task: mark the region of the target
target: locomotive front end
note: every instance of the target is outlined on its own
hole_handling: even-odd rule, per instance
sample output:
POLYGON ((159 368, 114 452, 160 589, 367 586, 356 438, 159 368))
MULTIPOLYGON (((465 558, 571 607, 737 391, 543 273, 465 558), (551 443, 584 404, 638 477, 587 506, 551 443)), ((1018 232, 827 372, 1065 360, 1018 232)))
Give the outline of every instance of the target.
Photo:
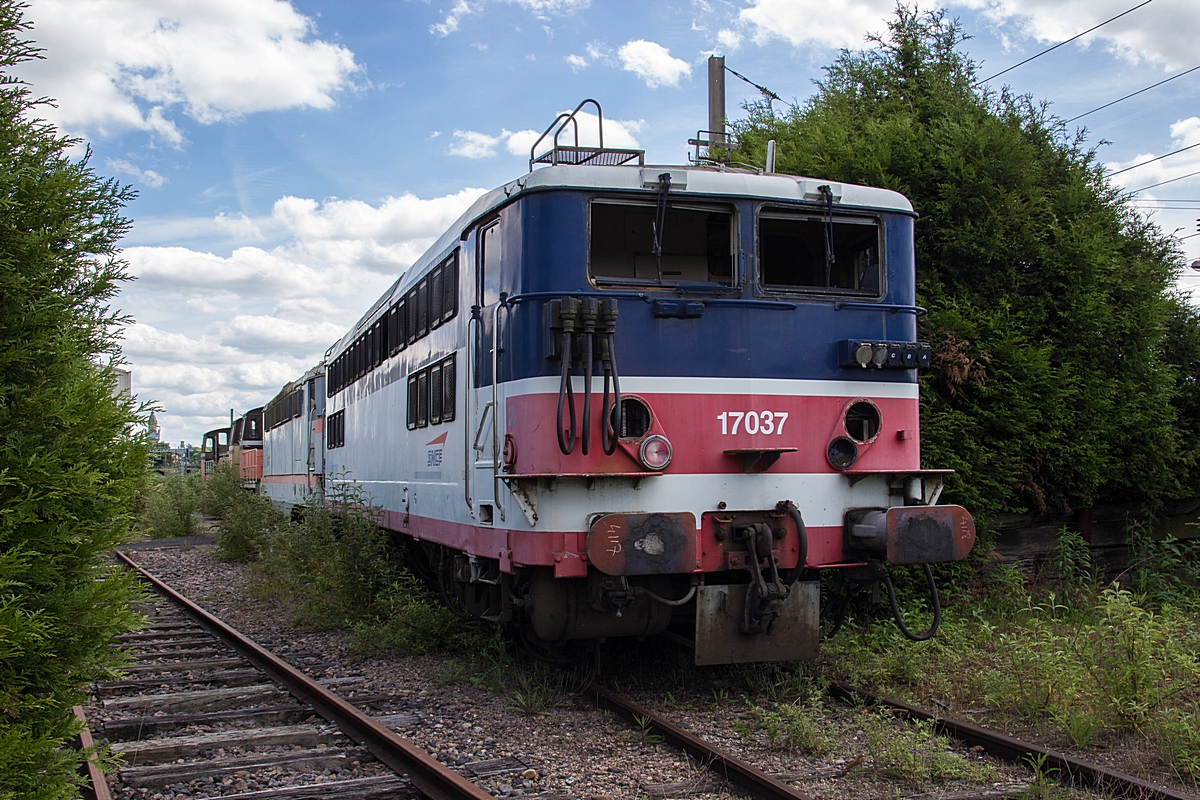
POLYGON ((812 658, 819 642, 821 570, 842 569, 866 587, 887 580, 886 564, 922 565, 964 558, 974 544, 974 521, 962 507, 937 505, 946 471, 920 469, 917 371, 931 363, 930 346, 917 341, 911 209, 902 197, 882 190, 836 186, 799 178, 643 168, 637 171, 640 190, 533 195, 524 200, 522 223, 526 243, 526 284, 535 284, 542 271, 562 277, 564 263, 581 264, 588 283, 571 292, 515 292, 504 301, 507 357, 515 372, 540 369, 541 376, 503 382, 502 478, 532 527, 567 531, 586 519, 582 533, 564 535, 552 568, 536 571, 519 603, 533 637, 544 643, 665 633, 693 644, 697 664, 812 658), (536 341, 536 359, 514 352, 536 341), (585 237, 562 235, 583 222, 585 237), (555 237, 538 242, 543 228, 555 237))

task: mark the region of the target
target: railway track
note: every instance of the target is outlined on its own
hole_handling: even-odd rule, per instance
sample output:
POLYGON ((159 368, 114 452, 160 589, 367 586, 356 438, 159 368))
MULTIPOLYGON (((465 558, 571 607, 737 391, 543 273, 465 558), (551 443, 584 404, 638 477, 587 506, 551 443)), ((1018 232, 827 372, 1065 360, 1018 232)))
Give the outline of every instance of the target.
MULTIPOLYGON (((173 786, 187 792, 267 800, 403 797, 419 794, 434 800, 484 800, 491 796, 390 729, 406 715, 372 715, 222 622, 118 552, 117 557, 151 585, 161 600, 144 609, 152 623, 143 631, 119 637, 118 644, 132 651, 138 660, 126 670, 130 679, 97 686, 98 705, 92 721, 97 737, 107 739, 128 765, 118 773, 114 797, 141 797, 173 786)), ((357 697, 356 704, 378 703, 385 698, 357 697)), ((337 683, 348 687, 353 679, 341 678, 337 683)))
MULTIPOLYGON (((129 765, 119 773, 114 798, 140 798, 173 786, 179 792, 195 791, 195 780, 207 781, 212 791, 195 793, 259 800, 290 800, 294 798, 404 797, 422 795, 439 800, 481 800, 492 795, 390 729, 392 725, 412 725, 411 715, 377 708, 374 716, 355 706, 380 701, 369 696, 343 698, 330 689, 352 690, 354 678, 339 677, 333 687, 322 685, 180 595, 122 554, 121 559, 152 585, 162 600, 147 610, 153 624, 144 631, 122 637, 121 645, 140 650, 143 658, 130 669, 129 680, 98 686, 102 725, 97 737, 110 740, 129 765), (308 774, 310 781, 276 786, 254 779, 253 774, 308 774)), ((1110 796, 1162 800, 1187 800, 1189 796, 963 723, 944 719, 908 705, 834 686, 835 697, 890 705, 914 719, 932 718, 941 731, 1008 761, 1025 762, 1038 757, 1064 782, 1101 790, 1110 796)), ((593 683, 583 693, 588 700, 683 751, 712 774, 714 788, 725 784, 761 800, 802 800, 812 795, 709 743, 665 717, 593 683)))

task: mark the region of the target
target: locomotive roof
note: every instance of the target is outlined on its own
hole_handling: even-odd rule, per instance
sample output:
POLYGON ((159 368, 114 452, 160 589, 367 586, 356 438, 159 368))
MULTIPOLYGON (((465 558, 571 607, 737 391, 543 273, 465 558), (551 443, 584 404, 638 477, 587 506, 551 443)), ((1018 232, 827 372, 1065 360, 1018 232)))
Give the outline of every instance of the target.
POLYGON ((603 166, 559 165, 539 168, 480 196, 393 284, 343 337, 327 349, 327 356, 349 345, 371 322, 380 308, 389 305, 403 293, 414 279, 450 251, 476 222, 525 194, 556 189, 599 191, 653 191, 659 186, 659 176, 667 171, 670 175, 672 196, 719 197, 818 203, 824 201, 817 187, 829 186, 837 210, 864 209, 914 214, 913 206, 905 196, 892 190, 777 173, 765 174, 747 169, 690 165, 603 166))

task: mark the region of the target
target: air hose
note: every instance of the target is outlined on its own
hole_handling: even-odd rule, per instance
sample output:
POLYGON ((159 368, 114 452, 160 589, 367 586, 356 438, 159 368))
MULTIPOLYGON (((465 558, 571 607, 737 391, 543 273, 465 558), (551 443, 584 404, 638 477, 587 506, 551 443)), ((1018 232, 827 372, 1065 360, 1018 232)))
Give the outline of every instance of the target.
POLYGON ((618 373, 615 355, 615 331, 618 311, 616 298, 607 298, 600 301, 600 314, 604 329, 601 350, 602 367, 604 374, 602 440, 603 451, 607 455, 612 455, 616 449, 622 426, 622 407, 618 373), (611 376, 614 392, 614 410, 612 414, 608 414, 609 382, 611 376))
POLYGON ((574 451, 577 435, 577 424, 572 382, 570 373, 573 358, 572 340, 578 313, 579 301, 575 298, 563 298, 560 308, 560 318, 562 326, 561 353, 561 378, 556 417, 558 441, 561 453, 568 456, 574 451), (563 416, 564 404, 569 405, 569 417, 570 421, 569 436, 564 436, 563 416))
POLYGON ((582 299, 580 315, 583 326, 582 355, 584 370, 584 396, 581 445, 581 451, 584 456, 589 455, 590 439, 591 407, 593 363, 593 341, 598 313, 599 302, 593 296, 582 299))
POLYGON ((808 550, 808 540, 806 527, 799 509, 792 501, 782 501, 777 505, 778 509, 786 512, 796 525, 799 539, 798 554, 796 565, 784 581, 785 585, 790 586, 795 583, 801 573, 805 568, 808 550))
POLYGON ((928 630, 924 633, 915 635, 908 629, 903 620, 899 610, 892 580, 889 574, 885 571, 883 577, 887 590, 891 609, 896 623, 903 635, 913 641, 924 641, 930 639, 937 631, 939 627, 941 614, 940 601, 932 571, 927 562, 923 566, 930 591, 933 609, 933 620, 928 630))

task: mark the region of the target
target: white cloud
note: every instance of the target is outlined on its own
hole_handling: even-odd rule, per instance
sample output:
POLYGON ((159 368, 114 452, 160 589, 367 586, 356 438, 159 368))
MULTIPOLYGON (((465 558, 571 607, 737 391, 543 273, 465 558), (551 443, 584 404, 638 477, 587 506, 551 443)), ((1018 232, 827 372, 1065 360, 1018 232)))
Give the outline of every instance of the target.
POLYGON ((175 108, 204 125, 256 112, 308 107, 323 109, 333 106, 335 94, 349 85, 350 78, 359 68, 350 49, 315 38, 313 22, 285 0, 175 0, 170 4, 132 0, 35 0, 26 16, 34 25, 32 36, 48 57, 20 65, 15 71, 32 85, 36 94, 57 98, 57 108, 45 108, 46 117, 68 131, 105 136, 129 129, 150 131, 172 146, 180 146, 185 137, 169 114, 175 108))
POLYGON ((123 252, 138 280, 127 286, 120 304, 139 321, 127 329, 123 349, 134 371, 135 389, 142 399, 155 399, 165 407, 160 419, 167 439, 197 442, 201 434, 227 419, 230 406, 241 412, 269 400, 284 383, 302 374, 453 221, 484 191, 476 188, 424 200, 409 193, 373 204, 355 200, 282 197, 275 203, 269 219, 252 220, 238 213, 194 220, 206 232, 214 223, 233 235, 250 238, 265 225, 285 236, 284 243, 269 249, 257 246, 237 247, 227 256, 181 247, 130 247, 123 252))
POLYGON ((463 130, 457 130, 453 132, 454 142, 447 150, 448 154, 474 159, 485 158, 495 155, 495 149, 503 137, 490 135, 475 131, 463 130))
POLYGON ((635 73, 639 77, 651 88, 662 86, 678 86, 680 79, 691 74, 691 66, 685 61, 672 57, 667 49, 656 43, 641 39, 628 42, 617 51, 624 70, 635 73))
MULTIPOLYGON (((569 14, 589 6, 591 0, 502 0, 502 2, 518 5, 525 10, 531 12, 539 19, 546 19, 551 15, 560 15, 569 14)), ((443 22, 429 26, 431 33, 444 37, 458 30, 463 17, 483 11, 484 0, 477 0, 473 4, 463 0, 456 0, 443 22)), ((553 35, 550 30, 546 29, 547 34, 553 35)))
POLYGON ((894 15, 895 3, 891 0, 844 0, 834 3, 823 0, 750 0, 751 5, 739 12, 739 21, 752 28, 754 43, 762 45, 773 39, 780 39, 794 46, 813 44, 833 48, 860 48, 864 46, 864 35, 870 32, 883 32, 886 27, 885 21, 894 15))
POLYGON ((742 41, 742 36, 735 31, 728 29, 721 29, 717 35, 717 41, 720 48, 725 52, 733 52, 740 48, 742 41))
POLYGON ((143 170, 131 162, 123 159, 106 158, 106 164, 110 169, 118 173, 130 175, 140 182, 151 188, 159 188, 168 181, 164 176, 152 170, 143 170))
POLYGON ((266 240, 258 224, 243 213, 232 215, 221 212, 214 217, 214 223, 217 229, 233 237, 241 240, 250 239, 261 241, 266 240))
POLYGON ((591 42, 585 47, 586 56, 571 54, 564 58, 567 62, 576 72, 589 66, 596 61, 611 64, 615 63, 611 49, 601 42, 591 42))
POLYGON ((430 28, 431 32, 444 37, 457 30, 462 18, 474 13, 475 9, 465 0, 457 0, 445 20, 441 23, 434 24, 430 28))
MULTIPOLYGON (((1200 171, 1200 147, 1157 161, 1150 161, 1160 155, 1200 143, 1200 117, 1193 116, 1176 122, 1169 127, 1170 141, 1160 153, 1139 153, 1126 162, 1110 162, 1105 165, 1110 173, 1149 162, 1114 177, 1113 181, 1127 189, 1135 189, 1194 172, 1200 171)), ((1178 181, 1159 191, 1169 191, 1169 187, 1200 184, 1200 175, 1194 178, 1178 181)))
MULTIPOLYGON (((1134 63, 1145 61, 1173 70, 1195 65, 1196 42, 1200 37, 1200 20, 1194 0, 1156 0, 1153 5, 1134 11, 1079 40, 1079 46, 1085 47, 1100 41, 1106 49, 1134 63)), ((1128 9, 1132 5, 1125 0, 959 0, 959 4, 980 10, 997 23, 1018 25, 1025 34, 1044 44, 1063 41, 1128 9)))
MULTIPOLYGON (((484 158, 496 155, 496 147, 503 142, 506 150, 513 155, 528 157, 531 147, 543 136, 541 131, 529 129, 514 132, 502 129, 498 136, 474 131, 458 131, 454 133, 456 141, 447 152, 451 154, 472 158, 484 158)), ((639 148, 635 134, 646 124, 643 120, 617 120, 609 119, 604 122, 605 146, 621 148, 639 148)), ((594 146, 599 143, 597 115, 581 111, 575 115, 578 121, 579 145, 594 146)), ((569 124, 559 139, 562 145, 575 145, 575 128, 569 124)), ((548 149, 551 138, 547 137, 538 152, 548 149)), ((563 113, 569 113, 572 109, 566 109, 563 113)))
POLYGON ((531 129, 524 130, 511 133, 507 136, 506 145, 506 149, 514 155, 528 156, 530 149, 542 133, 531 129))

